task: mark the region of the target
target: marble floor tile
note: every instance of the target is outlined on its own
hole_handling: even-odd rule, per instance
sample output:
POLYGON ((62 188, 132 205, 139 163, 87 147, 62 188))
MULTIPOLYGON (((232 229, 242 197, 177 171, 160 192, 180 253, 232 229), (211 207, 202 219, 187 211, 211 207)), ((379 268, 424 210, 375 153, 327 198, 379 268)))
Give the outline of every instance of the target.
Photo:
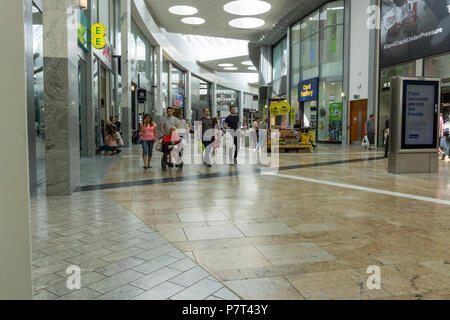
POLYGON ((262 223, 244 224, 240 224, 236 223, 236 227, 247 237, 270 236, 274 236, 290 234, 296 234, 297 232, 289 227, 283 223, 262 223))
POLYGON ((278 265, 286 264, 315 262, 336 260, 337 259, 326 251, 327 250, 322 249, 313 243, 298 243, 294 244, 271 246, 262 246, 257 248, 271 264, 278 265))
POLYGON ((367 277, 365 278, 354 270, 348 269, 328 272, 310 273, 299 275, 287 275, 287 278, 292 285, 298 290, 305 299, 310 300, 350 300, 373 299, 387 297, 392 295, 382 289, 380 290, 369 290, 366 286, 367 277))
POLYGON ((224 284, 240 296, 246 300, 305 300, 294 287, 283 277, 269 277, 267 278, 261 278, 230 281, 225 281, 224 284))
POLYGON ((164 267, 150 274, 140 278, 137 280, 129 283, 132 285, 145 290, 149 290, 163 283, 164 282, 173 278, 180 274, 181 272, 170 268, 164 267))
POLYGON ((185 290, 185 287, 177 285, 173 283, 169 282, 165 282, 139 295, 132 299, 133 300, 165 300, 173 296, 183 290, 185 290))
POLYGON ((240 238, 245 236, 233 225, 229 224, 230 225, 218 226, 199 227, 183 228, 189 241, 204 240, 221 239, 236 238, 240 238))
POLYGON ((244 248, 230 249, 216 250, 194 251, 194 254, 199 264, 210 271, 226 270, 260 266, 261 267, 268 266, 270 265, 266 258, 255 248, 251 247, 252 248, 244 248))
POLYGON ((201 300, 205 299, 219 290, 224 287, 216 281, 212 281, 208 279, 203 280, 171 297, 172 300, 185 300, 190 299, 201 300))
POLYGON ((207 212, 201 213, 183 213, 177 215, 182 223, 195 222, 217 221, 228 221, 228 218, 220 212, 216 211, 218 212, 214 212, 208 213, 207 212))

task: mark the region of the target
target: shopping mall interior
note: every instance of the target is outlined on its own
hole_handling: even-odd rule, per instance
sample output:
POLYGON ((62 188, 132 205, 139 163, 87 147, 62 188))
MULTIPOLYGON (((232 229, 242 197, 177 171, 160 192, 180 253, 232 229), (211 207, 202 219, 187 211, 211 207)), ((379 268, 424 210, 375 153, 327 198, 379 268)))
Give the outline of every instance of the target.
POLYGON ((0 84, 1 107, 0 128, 2 156, 0 160, 0 300, 276 300, 450 300, 450 4, 448 0, 215 0, 15 0, 2 3, 0 38, 2 42, 0 84))

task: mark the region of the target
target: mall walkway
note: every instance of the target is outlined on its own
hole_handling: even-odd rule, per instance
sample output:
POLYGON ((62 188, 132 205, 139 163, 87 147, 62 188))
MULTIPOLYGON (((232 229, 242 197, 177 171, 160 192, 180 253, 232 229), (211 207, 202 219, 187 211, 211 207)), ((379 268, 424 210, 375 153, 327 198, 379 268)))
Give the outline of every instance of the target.
POLYGON ((313 154, 281 154, 279 173, 271 176, 261 175, 257 166, 243 165, 234 168, 219 166, 208 169, 202 166, 186 166, 182 174, 176 170, 160 173, 158 156, 154 160, 153 169, 143 173, 138 146, 118 158, 108 158, 109 170, 103 180, 94 177, 93 170, 78 192, 71 197, 46 198, 41 195, 33 200, 33 260, 36 289, 40 289, 36 298, 142 298, 231 299, 235 298, 254 299, 450 299, 450 229, 450 191, 449 162, 441 162, 440 175, 413 175, 395 176, 386 173, 386 162, 381 153, 365 152, 359 147, 322 146, 313 154), (65 269, 68 263, 81 265, 86 272, 82 290, 70 294, 65 287, 65 269), (369 275, 365 272, 370 265, 381 268, 381 290, 369 290, 366 285, 369 275))

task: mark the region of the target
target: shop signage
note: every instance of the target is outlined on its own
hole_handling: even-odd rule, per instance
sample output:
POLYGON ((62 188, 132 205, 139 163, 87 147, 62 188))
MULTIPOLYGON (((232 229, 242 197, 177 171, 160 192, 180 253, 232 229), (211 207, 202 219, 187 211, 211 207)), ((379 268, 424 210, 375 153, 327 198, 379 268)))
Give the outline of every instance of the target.
POLYGON ((282 101, 284 102, 279 102, 273 103, 270 107, 270 111, 271 115, 276 116, 281 115, 285 116, 289 114, 291 112, 291 108, 289 103, 286 101, 282 101))
POLYGON ((402 111, 403 115, 402 122, 402 149, 435 149, 437 145, 437 133, 439 94, 439 81, 404 80, 403 83, 403 102, 402 111))
POLYGON ((147 95, 147 91, 144 89, 138 89, 137 94, 138 103, 145 103, 146 101, 147 95))
POLYGON ((382 6, 380 48, 380 67, 386 67, 450 51, 450 0, 436 0, 432 1, 416 0, 410 0, 408 1, 382 1, 382 6))
POLYGON ((106 31, 105 27, 101 24, 97 23, 93 25, 91 29, 92 39, 91 39, 93 47, 97 49, 103 49, 106 45, 107 39, 106 41, 105 34, 106 36, 106 31))
POLYGON ((319 78, 315 78, 311 79, 300 82, 298 87, 299 95, 298 101, 300 102, 304 102, 309 101, 318 100, 318 88, 319 78))
POLYGON ((337 121, 341 122, 343 118, 342 112, 343 108, 343 104, 341 103, 331 103, 330 106, 330 121, 337 121))
POLYGON ((89 25, 88 20, 83 10, 80 10, 80 20, 78 30, 78 43, 81 48, 88 53, 89 49, 89 36, 88 38, 89 25))

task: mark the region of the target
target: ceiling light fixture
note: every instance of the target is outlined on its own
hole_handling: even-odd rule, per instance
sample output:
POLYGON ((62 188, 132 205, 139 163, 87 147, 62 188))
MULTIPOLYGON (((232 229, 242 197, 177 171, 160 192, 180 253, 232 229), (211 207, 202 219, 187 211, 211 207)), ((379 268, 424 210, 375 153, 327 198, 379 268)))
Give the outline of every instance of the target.
POLYGON ((256 67, 252 66, 253 67, 249 67, 248 70, 255 71, 257 71, 256 67))
POLYGON ((205 19, 197 17, 189 17, 181 19, 182 22, 186 24, 195 25, 200 25, 205 23, 206 22, 205 19))
POLYGON ((259 15, 267 12, 271 10, 271 4, 264 1, 258 0, 235 0, 237 1, 232 1, 226 4, 223 9, 228 13, 236 15, 244 16, 248 16, 259 15))
POLYGON ((239 69, 235 67, 227 67, 223 69, 229 71, 235 71, 239 69))
POLYGON ((233 67, 234 65, 235 64, 227 63, 223 63, 218 65, 220 67, 233 67))
POLYGON ((253 63, 250 61, 245 61, 241 63, 242 65, 249 66, 253 66, 253 63))
POLYGON ((235 28, 242 29, 252 29, 260 27, 264 25, 265 21, 261 19, 257 18, 246 17, 244 18, 239 18, 229 21, 229 25, 235 28))
POLYGON ((198 13, 198 9, 194 8, 196 7, 189 6, 182 5, 178 6, 174 6, 170 8, 169 7, 169 12, 176 15, 184 15, 182 16, 194 15, 198 13))

